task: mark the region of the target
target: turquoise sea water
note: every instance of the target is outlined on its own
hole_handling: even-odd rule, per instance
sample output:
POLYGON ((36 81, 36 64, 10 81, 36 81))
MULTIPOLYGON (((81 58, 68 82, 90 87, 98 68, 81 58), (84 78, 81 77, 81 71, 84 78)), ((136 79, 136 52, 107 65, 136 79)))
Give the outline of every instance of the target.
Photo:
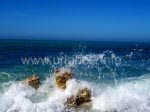
MULTIPOLYGON (((119 42, 107 42, 73 41, 58 41, 24 40, 0 40, 0 108, 0 112, 61 112, 66 111, 63 103, 67 97, 71 94, 73 94, 72 89, 77 90, 83 86, 89 87, 92 91, 92 107, 89 111, 103 111, 136 112, 146 112, 150 111, 150 66, 150 43, 119 42), (68 88, 64 91, 60 91, 55 88, 53 72, 59 68, 65 68, 70 69, 74 71, 74 79, 68 83, 68 88), (40 87, 37 91, 29 87, 23 85, 19 85, 18 82, 33 74, 39 75, 42 81, 42 85, 40 87), (24 62, 25 59, 27 59, 29 63, 24 62), (80 81, 78 84, 76 80, 80 81)), ((80 111, 85 111, 81 109, 80 111)))

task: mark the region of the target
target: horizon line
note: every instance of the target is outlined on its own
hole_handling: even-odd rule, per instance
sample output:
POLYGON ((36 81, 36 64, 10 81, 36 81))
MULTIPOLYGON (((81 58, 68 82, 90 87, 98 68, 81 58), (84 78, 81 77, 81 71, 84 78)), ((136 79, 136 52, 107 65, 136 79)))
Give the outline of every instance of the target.
POLYGON ((48 38, 43 39, 39 38, 37 39, 33 38, 35 39, 31 38, 33 39, 25 38, 0 38, 0 40, 16 40, 20 41, 18 40, 22 41, 20 40, 31 41, 69 41, 82 42, 117 42, 128 43, 132 42, 130 43, 150 43, 150 41, 127 41, 113 40, 79 40, 65 39, 46 39, 48 38))

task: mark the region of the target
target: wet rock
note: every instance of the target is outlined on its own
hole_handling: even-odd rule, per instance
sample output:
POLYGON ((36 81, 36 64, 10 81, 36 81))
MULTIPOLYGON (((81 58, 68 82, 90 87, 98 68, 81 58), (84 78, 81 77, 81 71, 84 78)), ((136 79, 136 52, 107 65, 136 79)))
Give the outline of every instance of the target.
POLYGON ((79 90, 78 94, 77 95, 77 103, 78 101, 80 105, 81 104, 85 102, 89 102, 91 98, 91 91, 86 88, 79 90))
POLYGON ((33 75, 27 78, 27 79, 22 82, 24 84, 32 87, 36 89, 39 88, 40 82, 39 76, 35 75, 33 75))
POLYGON ((69 106, 71 106, 78 107, 76 106, 81 107, 85 107, 83 106, 88 107, 92 106, 91 105, 90 101, 91 103, 91 91, 86 88, 83 89, 79 90, 79 91, 76 96, 71 96, 69 99, 68 97, 66 104, 69 106))
POLYGON ((76 99, 76 97, 74 96, 70 96, 72 97, 67 98, 67 103, 66 101, 67 106, 74 106, 74 107, 78 106, 76 99))
POLYGON ((66 87, 66 82, 70 79, 72 79, 73 73, 71 70, 65 69, 59 69, 55 71, 55 75, 56 85, 61 89, 65 89, 66 87))

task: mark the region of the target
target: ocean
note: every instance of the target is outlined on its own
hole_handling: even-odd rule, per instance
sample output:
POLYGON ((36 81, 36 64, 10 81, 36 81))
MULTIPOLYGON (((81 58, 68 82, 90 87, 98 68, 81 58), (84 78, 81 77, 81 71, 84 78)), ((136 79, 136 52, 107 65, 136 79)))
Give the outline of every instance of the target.
POLYGON ((150 43, 146 42, 107 42, 85 41, 61 41, 39 40, 0 40, 0 112, 67 112, 71 111, 92 112, 150 112, 150 43), (77 109, 71 108, 67 110, 64 105, 64 102, 69 95, 73 94, 73 90, 77 90, 81 87, 88 87, 92 92, 92 107, 89 109, 77 109), (66 90, 62 91, 56 88, 55 84, 54 71, 60 68, 71 69, 74 73, 73 79, 69 81, 66 90), (40 88, 36 90, 32 88, 25 85, 20 84, 19 82, 27 78, 34 74, 39 75, 41 82, 40 88))

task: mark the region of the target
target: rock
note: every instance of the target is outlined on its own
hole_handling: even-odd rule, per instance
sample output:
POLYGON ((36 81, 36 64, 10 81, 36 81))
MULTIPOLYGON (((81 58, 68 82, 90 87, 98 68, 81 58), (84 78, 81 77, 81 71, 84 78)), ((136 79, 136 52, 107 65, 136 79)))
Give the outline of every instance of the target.
POLYGON ((74 107, 78 106, 76 99, 76 97, 74 96, 70 96, 72 97, 67 98, 67 103, 66 101, 67 106, 74 106, 74 107))
POLYGON ((66 82, 71 79, 72 79, 73 73, 71 70, 65 69, 59 69, 55 71, 55 73, 56 85, 61 89, 65 89, 66 87, 66 82))
POLYGON ((37 75, 33 75, 31 76, 22 82, 23 84, 28 85, 36 89, 39 88, 40 82, 40 80, 38 76, 37 75))
POLYGON ((77 97, 77 101, 79 105, 85 102, 90 102, 91 100, 90 101, 91 97, 91 91, 86 88, 80 90, 79 91, 76 97, 77 97))
POLYGON ((91 91, 86 88, 83 89, 79 90, 79 91, 76 96, 71 96, 69 99, 68 97, 66 104, 69 106, 71 106, 78 107, 76 106, 81 107, 79 106, 83 107, 84 105, 88 107, 90 103, 87 102, 91 102, 91 91))
MULTIPOLYGON (((66 108, 74 107, 75 108, 82 108, 87 109, 91 108, 91 91, 89 89, 85 88, 81 89, 80 89, 77 94, 72 96, 66 99, 68 100, 65 102, 66 108)), ((55 75, 56 85, 59 87, 57 88, 64 89, 66 88, 66 84, 68 80, 72 79, 73 75, 73 72, 71 70, 65 69, 59 69, 55 71, 55 75)))

